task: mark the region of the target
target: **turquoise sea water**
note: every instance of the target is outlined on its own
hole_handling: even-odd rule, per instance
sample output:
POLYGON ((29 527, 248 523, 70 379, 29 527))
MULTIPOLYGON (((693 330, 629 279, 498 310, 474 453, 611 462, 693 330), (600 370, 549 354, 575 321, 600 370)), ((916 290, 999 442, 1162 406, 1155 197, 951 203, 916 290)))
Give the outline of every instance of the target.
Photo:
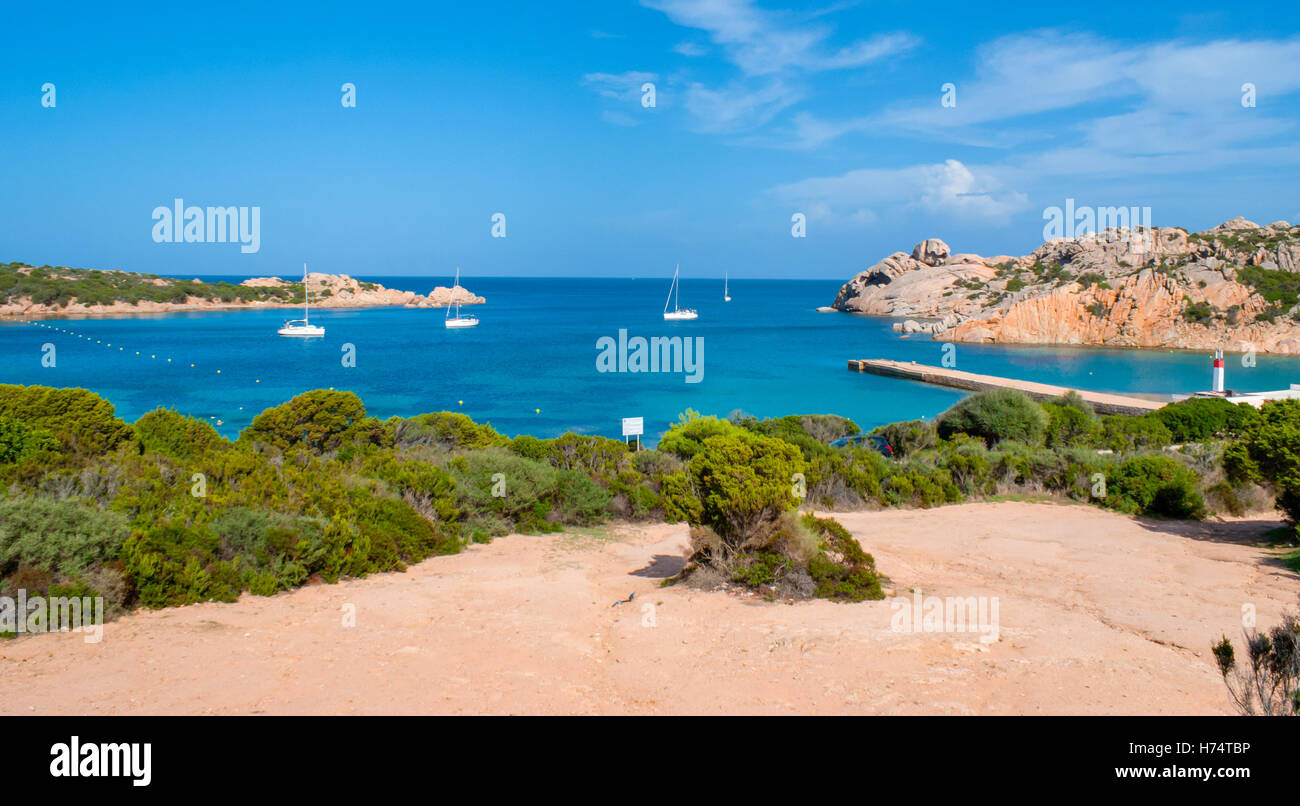
MULTIPOLYGON (((289 339, 274 333, 284 320, 301 314, 285 309, 43 320, 49 327, 0 322, 0 382, 87 388, 107 397, 128 421, 160 405, 210 420, 232 438, 256 413, 306 390, 331 387, 356 391, 373 415, 384 417, 447 409, 463 412, 512 436, 523 432, 549 438, 568 430, 618 437, 622 417, 644 417, 647 443, 652 443, 685 408, 723 416, 737 409, 762 417, 802 413, 837 413, 865 427, 937 414, 962 396, 962 392, 847 371, 847 359, 877 357, 940 364, 942 345, 925 337, 902 338, 891 330, 893 320, 815 311, 835 298, 837 281, 730 281, 732 302, 724 303, 721 280, 682 280, 681 305, 699 309, 698 321, 664 322, 662 312, 670 279, 464 278, 461 282, 488 303, 463 309, 482 320, 476 329, 446 330, 442 309, 375 308, 352 310, 313 310, 311 319, 328 330, 322 339, 289 339), (617 337, 621 328, 631 337, 688 336, 704 339, 703 378, 687 384, 684 373, 597 372, 597 340, 617 337), (356 367, 342 366, 344 344, 355 345, 356 367), (45 343, 55 345, 55 367, 41 366, 45 343)), ((1165 394, 1209 388, 1210 360, 1207 354, 1148 350, 958 345, 956 368, 1099 391, 1165 394)), ((1261 355, 1252 369, 1228 359, 1228 386, 1243 392, 1282 388, 1300 379, 1300 359, 1261 355)), ((425 292, 449 278, 365 277, 390 287, 425 292)))

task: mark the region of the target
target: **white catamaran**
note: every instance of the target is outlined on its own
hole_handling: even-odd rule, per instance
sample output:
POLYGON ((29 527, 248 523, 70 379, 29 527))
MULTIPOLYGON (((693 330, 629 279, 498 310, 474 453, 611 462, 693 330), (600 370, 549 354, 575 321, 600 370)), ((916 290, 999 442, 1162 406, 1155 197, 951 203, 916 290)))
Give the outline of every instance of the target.
POLYGON ((726 272, 724 272, 724 301, 729 303, 732 299, 729 294, 728 276, 726 272))
POLYGON ((663 316, 665 320, 693 320, 698 318, 697 312, 693 309, 681 309, 678 304, 677 300, 679 288, 679 272, 680 266, 678 265, 675 271, 673 280, 665 307, 663 316), (671 302, 673 310, 669 311, 668 306, 671 302))
POLYGON ((307 267, 304 263, 303 274, 304 296, 304 319, 286 321, 283 327, 277 331, 278 335, 293 337, 323 337, 325 333, 325 327, 311 325, 308 318, 309 314, 309 291, 307 281, 307 267))
POLYGON ((445 328, 462 328, 475 327, 480 323, 477 317, 461 317, 460 312, 459 294, 457 293, 459 286, 459 266, 457 268, 452 290, 452 299, 454 303, 455 310, 455 317, 450 316, 452 305, 453 303, 449 303, 446 310, 445 323, 445 328))

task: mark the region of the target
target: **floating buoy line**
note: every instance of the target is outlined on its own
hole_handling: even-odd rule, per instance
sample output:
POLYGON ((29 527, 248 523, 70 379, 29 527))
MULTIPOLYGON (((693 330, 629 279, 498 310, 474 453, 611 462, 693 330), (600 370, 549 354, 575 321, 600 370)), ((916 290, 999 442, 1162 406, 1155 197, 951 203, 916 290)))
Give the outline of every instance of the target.
MULTIPOLYGON (((0 316, 0 321, 5 321, 32 326, 60 333, 100 345, 108 349, 114 348, 114 344, 99 338, 94 338, 75 331, 46 322, 26 320, 10 316, 0 316)), ((122 353, 132 352, 138 356, 146 354, 152 360, 159 360, 158 353, 143 353, 139 350, 128 351, 126 347, 119 344, 115 348, 122 353)), ((179 366, 186 362, 175 362, 173 357, 162 356, 162 360, 166 363, 179 366)), ((188 368, 199 369, 196 363, 188 362, 188 368)), ((213 374, 222 374, 222 369, 214 369, 213 374)), ((464 400, 457 400, 458 406, 464 406, 464 400)), ((253 382, 260 385, 261 379, 257 378, 253 382)), ((535 413, 540 415, 540 408, 536 408, 535 413)), ((206 419, 216 419, 214 414, 206 419)), ((332 392, 335 387, 329 387, 332 392)), ((244 410, 240 405, 239 410, 244 410)))

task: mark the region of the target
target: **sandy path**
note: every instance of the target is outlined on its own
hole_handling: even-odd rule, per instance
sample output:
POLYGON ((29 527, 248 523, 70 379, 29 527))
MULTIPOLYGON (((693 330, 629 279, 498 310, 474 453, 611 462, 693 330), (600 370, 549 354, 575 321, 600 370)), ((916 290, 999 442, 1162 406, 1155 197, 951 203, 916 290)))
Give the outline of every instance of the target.
POLYGON ((140 613, 107 625, 101 644, 87 644, 76 634, 37 635, 0 643, 0 713, 136 714, 605 713, 1163 714, 1228 713, 1228 704, 1207 648, 1221 633, 1239 637, 1241 605, 1253 602, 1264 626, 1295 603, 1300 580, 1246 541, 1273 523, 1168 524, 1136 520, 1082 506, 987 502, 931 510, 841 514, 901 593, 921 585, 926 595, 999 597, 1000 641, 983 645, 973 633, 893 632, 890 601, 848 606, 819 601, 786 605, 657 585, 686 540, 685 526, 619 526, 607 535, 513 536, 395 573, 271 596, 140 613), (345 604, 355 605, 356 627, 343 626, 345 604), (635 591, 633 603, 610 606, 635 591))

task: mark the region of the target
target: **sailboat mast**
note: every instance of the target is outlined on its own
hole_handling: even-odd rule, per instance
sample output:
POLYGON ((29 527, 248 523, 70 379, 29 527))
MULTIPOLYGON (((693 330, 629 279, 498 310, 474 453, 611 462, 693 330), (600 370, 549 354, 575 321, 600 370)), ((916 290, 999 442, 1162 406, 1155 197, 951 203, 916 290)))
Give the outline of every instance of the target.
POLYGON ((680 310, 679 301, 679 271, 680 267, 678 263, 675 269, 674 284, 674 310, 680 310))
POLYGON ((307 280, 307 264, 304 262, 303 286, 304 284, 304 324, 309 324, 309 292, 307 280))
POLYGON ((457 268, 452 290, 452 300, 456 307, 456 319, 460 319, 460 313, 459 298, 456 292, 456 290, 459 284, 459 265, 457 268))

